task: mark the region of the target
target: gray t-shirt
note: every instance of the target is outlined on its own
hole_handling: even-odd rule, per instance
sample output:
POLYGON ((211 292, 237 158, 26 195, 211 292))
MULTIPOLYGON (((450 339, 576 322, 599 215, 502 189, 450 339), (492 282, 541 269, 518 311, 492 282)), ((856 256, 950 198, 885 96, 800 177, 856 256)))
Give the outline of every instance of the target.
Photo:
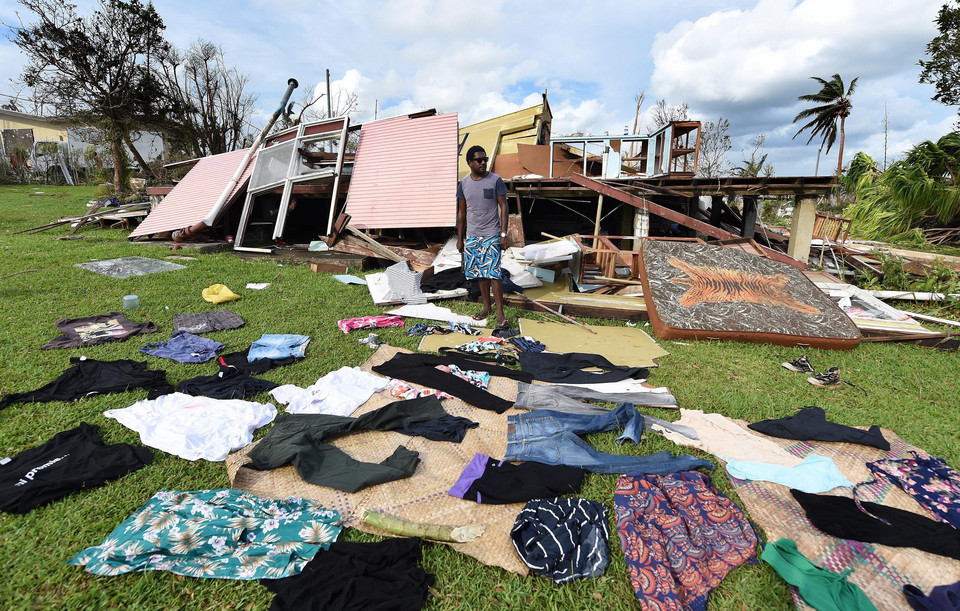
POLYGON ((502 231, 497 200, 497 196, 506 196, 507 188, 499 175, 489 172, 481 180, 474 180, 470 174, 458 182, 457 199, 462 199, 466 201, 467 220, 466 235, 470 237, 487 237, 498 236, 502 231))

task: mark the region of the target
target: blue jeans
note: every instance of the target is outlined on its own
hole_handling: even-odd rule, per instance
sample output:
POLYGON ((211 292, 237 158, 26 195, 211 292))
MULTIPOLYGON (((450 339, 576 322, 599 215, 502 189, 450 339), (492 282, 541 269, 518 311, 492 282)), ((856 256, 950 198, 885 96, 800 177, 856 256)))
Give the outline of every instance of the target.
POLYGON ((247 360, 252 363, 257 360, 264 359, 278 360, 291 357, 301 359, 305 357, 305 349, 310 340, 309 336, 290 334, 263 334, 260 339, 253 342, 248 352, 247 360))
POLYGON ((505 461, 533 461, 546 464, 571 466, 598 473, 630 474, 634 473, 661 475, 703 467, 713 470, 714 463, 688 455, 673 457, 666 451, 646 456, 626 456, 600 453, 577 435, 623 429, 616 441, 619 445, 628 440, 639 443, 643 429, 643 417, 632 404, 624 403, 615 409, 599 415, 575 414, 544 410, 508 417, 508 431, 505 461))

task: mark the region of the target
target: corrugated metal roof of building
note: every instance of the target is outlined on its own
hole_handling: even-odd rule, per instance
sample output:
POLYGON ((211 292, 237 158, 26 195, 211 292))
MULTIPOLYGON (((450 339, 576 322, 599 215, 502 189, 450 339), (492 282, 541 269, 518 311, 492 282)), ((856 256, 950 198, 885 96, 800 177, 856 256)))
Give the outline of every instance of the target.
MULTIPOLYGON (((210 212, 242 161, 247 150, 238 150, 201 159, 132 233, 129 238, 171 231, 192 226, 202 220, 210 212)), ((238 193, 248 179, 253 167, 256 154, 254 154, 227 200, 228 204, 238 193)))
POLYGON ((454 227, 456 222, 457 153, 458 149, 457 115, 452 113, 417 118, 399 117, 363 124, 350 183, 345 210, 352 217, 351 225, 360 228, 454 227))
MULTIPOLYGON (((496 172, 495 157, 502 154, 517 153, 517 143, 537 144, 537 137, 540 132, 540 122, 546 106, 542 103, 534 106, 460 128, 459 137, 465 139, 461 148, 464 155, 471 146, 480 145, 491 158, 490 170, 496 172), (506 133, 510 135, 509 139, 502 138, 506 133)), ((460 157, 458 164, 458 175, 461 179, 471 172, 464 156, 460 157)))

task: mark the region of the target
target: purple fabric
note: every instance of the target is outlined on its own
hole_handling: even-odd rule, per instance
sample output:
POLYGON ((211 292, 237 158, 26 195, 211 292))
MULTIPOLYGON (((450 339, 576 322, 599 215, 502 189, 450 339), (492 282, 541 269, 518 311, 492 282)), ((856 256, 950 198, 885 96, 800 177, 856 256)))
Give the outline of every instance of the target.
POLYGON ((472 460, 468 464, 463 471, 458 479, 448 492, 449 495, 459 498, 463 498, 466 492, 472 484, 484 474, 486 464, 489 457, 479 453, 476 453, 472 460))

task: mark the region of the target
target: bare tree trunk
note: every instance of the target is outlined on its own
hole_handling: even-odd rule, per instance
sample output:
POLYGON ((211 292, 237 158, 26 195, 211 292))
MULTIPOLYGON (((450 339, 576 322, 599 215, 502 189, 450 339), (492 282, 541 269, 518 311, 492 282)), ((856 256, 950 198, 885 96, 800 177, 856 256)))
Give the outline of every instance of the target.
POLYGON ((840 138, 838 158, 837 177, 842 173, 842 163, 844 147, 845 134, 844 130, 845 116, 841 115, 840 130, 840 138))
POLYGON ((123 139, 128 148, 143 172, 157 179, 157 177, 153 170, 135 147, 128 133, 124 133, 123 139))
POLYGON ((125 160, 122 149, 122 139, 119 135, 114 133, 110 138, 111 152, 114 164, 114 174, 113 178, 114 194, 119 198, 124 189, 122 183, 123 167, 125 160))

